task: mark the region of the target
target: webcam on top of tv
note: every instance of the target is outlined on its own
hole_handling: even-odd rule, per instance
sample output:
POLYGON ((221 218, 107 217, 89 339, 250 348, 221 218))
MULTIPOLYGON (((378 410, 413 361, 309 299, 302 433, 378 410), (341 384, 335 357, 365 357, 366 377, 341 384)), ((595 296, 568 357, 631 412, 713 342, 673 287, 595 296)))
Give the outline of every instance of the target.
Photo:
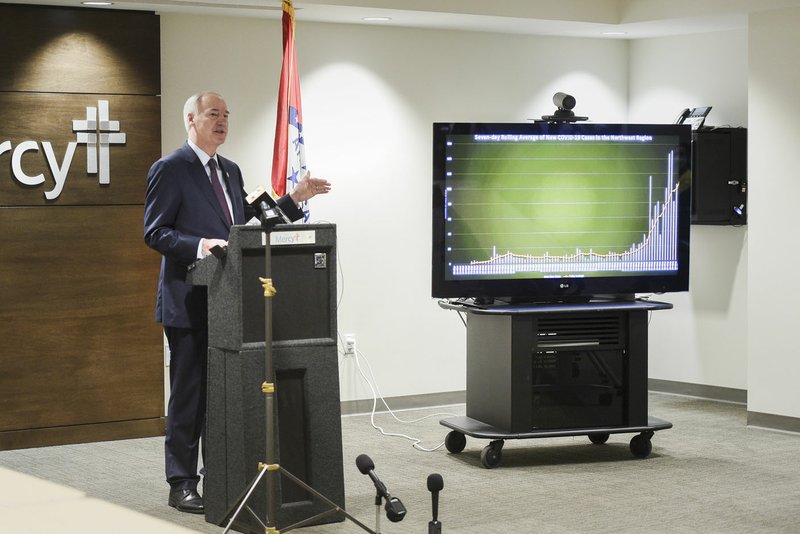
POLYGON ((588 117, 576 116, 572 110, 576 104, 576 99, 571 95, 561 92, 556 92, 553 97, 553 102, 557 108, 552 115, 543 115, 541 119, 536 122, 568 123, 588 120, 588 117))

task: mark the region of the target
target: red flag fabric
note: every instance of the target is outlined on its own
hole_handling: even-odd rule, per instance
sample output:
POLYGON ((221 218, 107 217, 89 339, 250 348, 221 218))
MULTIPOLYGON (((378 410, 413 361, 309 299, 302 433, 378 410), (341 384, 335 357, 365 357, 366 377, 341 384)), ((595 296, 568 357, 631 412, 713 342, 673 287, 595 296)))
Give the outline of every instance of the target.
MULTIPOLYGON (((274 195, 278 197, 292 191, 300 179, 304 177, 307 171, 303 132, 299 77, 296 57, 294 8, 291 0, 282 0, 283 12, 282 20, 283 28, 283 55, 277 109, 277 114, 271 180, 274 195)), ((305 214, 304 220, 308 220, 308 209, 305 202, 301 207, 305 214)))

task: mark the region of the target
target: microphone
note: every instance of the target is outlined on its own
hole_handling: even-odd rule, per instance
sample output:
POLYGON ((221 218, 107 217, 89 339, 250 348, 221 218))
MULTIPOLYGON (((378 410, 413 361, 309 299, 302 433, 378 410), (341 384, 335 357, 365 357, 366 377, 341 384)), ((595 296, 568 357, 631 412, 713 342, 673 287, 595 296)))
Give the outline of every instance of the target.
POLYGON ((433 519, 429 523, 428 534, 441 534, 441 529, 442 523, 438 521, 438 501, 439 493, 443 488, 443 477, 439 474, 435 473, 429 475, 427 479, 427 489, 432 493, 432 509, 433 519))
POLYGON ((272 225, 278 222, 287 223, 291 222, 289 218, 277 204, 270 194, 265 190, 263 186, 259 185, 256 190, 247 195, 246 202, 250 205, 255 208, 259 215, 259 218, 264 226, 269 226, 268 221, 277 217, 280 221, 270 221, 272 225))
POLYGON ((379 495, 386 500, 385 509, 387 517, 391 522, 400 522, 405 516, 407 512, 405 507, 399 499, 390 495, 387 488, 374 471, 374 464, 371 458, 365 454, 361 454, 356 459, 356 464, 360 472, 370 477, 379 495))

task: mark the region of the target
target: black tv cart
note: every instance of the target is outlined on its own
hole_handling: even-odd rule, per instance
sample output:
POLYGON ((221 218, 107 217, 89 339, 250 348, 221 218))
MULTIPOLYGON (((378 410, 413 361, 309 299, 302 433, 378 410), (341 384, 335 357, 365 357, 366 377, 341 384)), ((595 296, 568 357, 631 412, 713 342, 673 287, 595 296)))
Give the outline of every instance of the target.
POLYGON ((446 450, 457 455, 466 447, 466 436, 492 440, 481 452, 481 464, 487 468, 497 467, 501 462, 504 440, 585 435, 595 444, 605 443, 613 433, 637 433, 630 441, 630 451, 639 458, 646 458, 652 450, 651 439, 655 431, 671 428, 672 423, 648 416, 647 359, 647 317, 649 312, 672 308, 671 304, 640 299, 592 301, 581 303, 505 304, 483 305, 464 299, 456 301, 439 301, 442 308, 465 313, 467 328, 467 368, 466 415, 441 420, 440 424, 451 429, 445 440, 446 450))

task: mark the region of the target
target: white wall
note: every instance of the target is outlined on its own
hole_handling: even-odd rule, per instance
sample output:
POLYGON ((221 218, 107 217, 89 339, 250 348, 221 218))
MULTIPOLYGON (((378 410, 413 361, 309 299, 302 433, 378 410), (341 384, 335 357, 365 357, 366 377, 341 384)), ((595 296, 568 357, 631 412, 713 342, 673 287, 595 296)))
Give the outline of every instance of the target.
POLYGON ((797 340, 800 317, 797 304, 800 299, 800 281, 796 267, 800 261, 800 239, 797 234, 797 200, 800 196, 800 101, 797 96, 800 85, 800 71, 797 67, 796 51, 800 48, 800 9, 796 8, 756 14, 750 18, 749 75, 749 171, 752 181, 750 208, 748 299, 749 303, 748 324, 749 329, 748 411, 795 417, 800 417, 800 351, 797 340))
MULTIPOLYGON (((693 225, 691 233, 691 259, 690 292, 660 296, 656 299, 674 303, 674 310, 652 313, 650 325, 649 374, 651 378, 747 390, 747 319, 748 227, 709 226, 693 225)), ((629 122, 674 122, 681 109, 706 105, 714 106, 705 124, 716 126, 747 126, 747 30, 739 30, 706 34, 632 41, 630 51, 629 122)))
MULTIPOLYGON (((553 112, 552 95, 559 90, 575 95, 578 101, 576 111, 597 121, 624 122, 627 110, 627 43, 616 40, 589 40, 307 23, 296 26, 307 156, 313 173, 331 179, 335 190, 327 197, 313 200, 312 219, 337 223, 341 267, 339 332, 356 334, 358 348, 369 360, 383 395, 396 396, 464 390, 465 384, 464 328, 455 313, 441 310, 430 297, 431 181, 431 123, 435 121, 519 121, 553 112)), ((166 153, 185 139, 179 113, 186 96, 206 87, 223 92, 232 111, 231 134, 221 152, 241 164, 249 187, 266 182, 271 159, 281 42, 279 22, 166 14, 162 16, 163 145, 166 153), (199 28, 214 27, 214 39, 204 43, 197 39, 199 28)), ((369 398, 349 358, 340 364, 342 400, 369 398)))
MULTIPOLYGON (((334 192, 312 203, 312 219, 337 223, 341 265, 339 331, 356 335, 359 349, 369 358, 383 395, 396 396, 464 390, 464 328, 455 314, 440 309, 429 296, 431 122, 449 120, 521 120, 552 112, 551 94, 563 90, 578 97, 577 111, 597 121, 672 122, 682 108, 713 104, 709 124, 750 127, 750 216, 747 228, 693 226, 691 292, 663 297, 676 305, 673 310, 653 313, 650 332, 650 376, 654 378, 748 390, 750 411, 799 417, 797 379, 800 363, 791 333, 800 316, 794 306, 800 283, 791 273, 794 255, 791 214, 800 183, 790 170, 799 168, 796 90, 800 75, 785 55, 799 46, 800 11, 791 10, 754 16, 750 34, 746 30, 628 42, 320 24, 298 24, 298 44, 308 159, 314 173, 334 181, 334 192), (790 259, 777 265, 770 258, 777 245, 790 259)), ((280 24, 275 21, 162 14, 163 151, 178 147, 185 137, 180 118, 181 104, 189 94, 206 87, 224 93, 233 111, 231 133, 222 153, 241 163, 249 188, 267 181, 270 167, 281 47, 280 24), (197 42, 198 28, 214 26, 216 38, 206 44, 197 42)), ((370 397, 348 358, 340 364, 343 401, 370 397)))

